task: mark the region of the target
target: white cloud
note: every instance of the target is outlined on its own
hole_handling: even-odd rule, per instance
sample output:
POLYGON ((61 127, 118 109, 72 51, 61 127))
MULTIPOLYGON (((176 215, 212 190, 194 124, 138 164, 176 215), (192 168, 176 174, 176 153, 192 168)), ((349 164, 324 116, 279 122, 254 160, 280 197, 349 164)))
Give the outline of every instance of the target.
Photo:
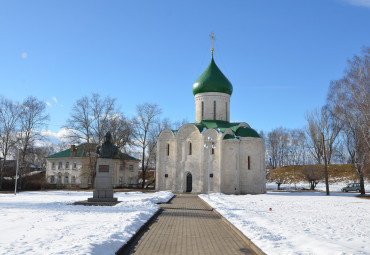
POLYGON ((58 101, 56 97, 52 97, 52 99, 57 105, 58 101))
POLYGON ((370 8, 370 0, 342 0, 352 5, 357 6, 370 8))
POLYGON ((47 106, 51 107, 51 103, 47 101, 45 102, 47 106))
POLYGON ((41 134, 45 139, 41 141, 40 141, 35 145, 37 146, 49 146, 53 147, 58 146, 62 144, 68 144, 70 143, 70 139, 67 137, 70 137, 72 131, 66 128, 61 128, 58 132, 54 132, 50 130, 43 130, 42 129, 41 134))

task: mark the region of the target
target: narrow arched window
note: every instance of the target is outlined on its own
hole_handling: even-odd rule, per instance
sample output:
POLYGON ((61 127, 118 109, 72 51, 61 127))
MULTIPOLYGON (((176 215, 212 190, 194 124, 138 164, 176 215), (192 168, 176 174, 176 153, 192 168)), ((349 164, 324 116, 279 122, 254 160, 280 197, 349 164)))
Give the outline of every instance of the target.
POLYGON ((201 118, 204 119, 204 103, 202 100, 201 105, 201 118))
POLYGON ((192 143, 189 143, 189 155, 192 155, 192 143))
POLYGON ((213 111, 214 112, 213 117, 215 121, 216 119, 216 101, 214 101, 213 108, 214 108, 213 111))
POLYGON ((169 156, 170 150, 170 146, 171 145, 167 144, 167 156, 169 156))
POLYGON ((216 144, 212 143, 211 150, 211 154, 214 155, 215 153, 215 145, 216 144))
POLYGON ((250 156, 248 156, 248 170, 252 169, 250 167, 251 159, 250 161, 250 156))
POLYGON ((228 120, 228 106, 226 101, 225 105, 226 103, 225 111, 226 109, 226 115, 225 113, 226 119, 227 122, 228 120))

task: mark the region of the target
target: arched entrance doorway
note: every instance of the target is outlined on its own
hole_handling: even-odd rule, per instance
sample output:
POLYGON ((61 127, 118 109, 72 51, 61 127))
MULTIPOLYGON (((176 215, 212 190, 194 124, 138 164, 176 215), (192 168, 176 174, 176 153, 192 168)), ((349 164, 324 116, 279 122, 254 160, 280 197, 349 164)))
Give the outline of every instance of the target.
POLYGON ((191 173, 187 173, 186 180, 186 192, 191 192, 192 190, 192 175, 191 173))

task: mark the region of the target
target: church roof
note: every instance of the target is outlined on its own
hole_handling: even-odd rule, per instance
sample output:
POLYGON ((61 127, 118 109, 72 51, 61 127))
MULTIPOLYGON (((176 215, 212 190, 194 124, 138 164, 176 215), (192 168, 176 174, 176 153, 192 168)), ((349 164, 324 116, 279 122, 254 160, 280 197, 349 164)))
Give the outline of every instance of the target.
POLYGON ((240 128, 240 123, 232 123, 227 121, 215 120, 203 120, 194 124, 199 130, 201 132, 205 129, 203 128, 210 129, 215 129, 221 132, 222 133, 224 133, 227 128, 231 129, 233 131, 234 135, 235 136, 228 135, 228 134, 224 136, 224 139, 231 139, 237 137, 250 137, 261 138, 257 131, 251 128, 246 126, 241 126, 240 128))
POLYGON ((233 88, 231 83, 221 71, 216 64, 213 58, 213 54, 212 53, 212 58, 210 63, 203 73, 201 75, 196 81, 193 85, 193 94, 195 95, 199 93, 211 92, 215 92, 224 93, 231 95, 233 91, 233 88))

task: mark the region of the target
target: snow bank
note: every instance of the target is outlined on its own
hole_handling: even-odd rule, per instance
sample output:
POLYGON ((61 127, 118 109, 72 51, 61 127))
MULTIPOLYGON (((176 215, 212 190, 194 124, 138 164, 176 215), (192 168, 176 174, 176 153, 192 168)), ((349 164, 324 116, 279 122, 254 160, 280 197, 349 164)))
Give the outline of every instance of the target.
POLYGON ((286 192, 273 192, 261 195, 226 195, 222 194, 198 195, 214 208, 249 238, 267 254, 370 254, 370 200, 357 198, 355 193, 334 193, 330 196, 326 196, 325 193, 299 192, 290 193, 286 192))
POLYGON ((45 192, 23 192, 16 195, 8 194, 0 194, 0 213, 1 217, 0 232, 0 254, 97 254, 101 255, 108 254, 113 254, 132 237, 132 236, 160 207, 155 203, 166 202, 174 195, 169 192, 145 193, 138 192, 128 193, 115 193, 115 197, 122 202, 113 207, 107 206, 102 207, 94 206, 72 206, 73 202, 84 200, 92 196, 92 192, 49 191, 45 192))

